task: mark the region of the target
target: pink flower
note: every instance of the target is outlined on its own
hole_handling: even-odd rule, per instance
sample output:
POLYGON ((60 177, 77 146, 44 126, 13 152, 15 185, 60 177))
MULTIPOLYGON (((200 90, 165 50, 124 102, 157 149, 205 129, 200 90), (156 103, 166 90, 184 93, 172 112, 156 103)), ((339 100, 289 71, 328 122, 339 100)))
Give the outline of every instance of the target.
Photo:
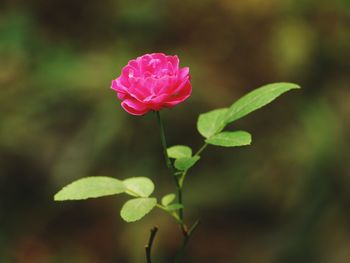
POLYGON ((128 113, 135 115, 142 115, 152 110, 158 111, 164 108, 171 108, 187 99, 191 95, 192 89, 190 81, 189 68, 187 67, 179 68, 179 60, 177 56, 168 56, 162 53, 154 53, 152 54, 146 54, 135 59, 129 61, 127 65, 123 68, 121 74, 117 79, 113 80, 111 88, 116 91, 119 99, 122 100, 121 105, 128 113))

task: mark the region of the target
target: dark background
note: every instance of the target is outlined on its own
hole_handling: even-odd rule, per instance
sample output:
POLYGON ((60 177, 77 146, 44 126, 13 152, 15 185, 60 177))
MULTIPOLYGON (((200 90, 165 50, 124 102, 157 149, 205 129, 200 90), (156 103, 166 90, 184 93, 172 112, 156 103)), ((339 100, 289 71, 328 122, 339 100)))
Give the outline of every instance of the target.
POLYGON ((284 81, 299 83, 304 89, 287 93, 272 104, 235 123, 231 128, 247 130, 253 134, 252 146, 229 149, 210 147, 204 153, 200 163, 188 174, 185 192, 186 218, 190 223, 199 217, 202 221, 187 250, 187 262, 280 263, 350 263, 350 170, 349 166, 350 98, 350 2, 345 0, 304 1, 300 0, 205 0, 177 1, 173 0, 131 1, 114 0, 92 1, 1 0, 0 7, 0 263, 39 263, 54 262, 75 263, 144 262, 144 245, 147 241, 149 229, 155 224, 160 228, 154 247, 154 262, 170 262, 182 238, 175 222, 162 212, 155 210, 142 221, 130 224, 121 221, 118 211, 127 197, 109 197, 81 202, 53 202, 53 194, 69 182, 85 176, 106 175, 122 179, 133 176, 148 176, 156 182, 155 196, 159 197, 173 190, 173 182, 165 169, 156 122, 152 114, 142 117, 131 116, 124 112, 110 87, 111 80, 119 75, 121 68, 128 60, 145 53, 160 52, 179 55, 182 66, 191 66, 193 93, 190 99, 171 110, 162 111, 169 144, 188 144, 196 150, 203 142, 194 125, 199 114, 215 108, 228 106, 243 94, 266 83, 284 81))

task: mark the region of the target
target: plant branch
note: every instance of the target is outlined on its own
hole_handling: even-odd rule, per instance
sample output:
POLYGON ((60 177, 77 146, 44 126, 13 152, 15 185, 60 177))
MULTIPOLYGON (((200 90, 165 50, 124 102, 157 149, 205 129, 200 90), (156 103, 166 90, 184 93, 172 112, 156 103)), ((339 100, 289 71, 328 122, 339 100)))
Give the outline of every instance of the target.
POLYGON ((151 257, 151 251, 153 243, 154 240, 158 230, 158 227, 154 226, 150 231, 150 235, 148 243, 145 247, 146 255, 146 257, 147 263, 151 263, 152 262, 151 257))
POLYGON ((183 241, 181 247, 176 256, 175 263, 181 262, 181 260, 185 251, 185 249, 191 236, 196 229, 200 223, 200 222, 198 219, 191 227, 187 232, 187 234, 188 235, 184 236, 183 241))
MULTIPOLYGON (((182 193, 183 183, 187 173, 187 170, 183 171, 182 174, 178 176, 174 167, 168 155, 167 150, 167 145, 164 128, 160 115, 160 111, 155 111, 156 116, 159 128, 160 128, 160 133, 163 152, 165 159, 166 165, 172 174, 175 181, 178 193, 177 195, 178 199, 178 203, 182 205, 183 204, 182 193)), ((181 227, 183 238, 182 244, 176 256, 175 262, 180 262, 183 256, 186 247, 193 232, 198 226, 200 222, 198 220, 188 229, 186 225, 183 220, 184 215, 183 214, 183 208, 180 208, 178 213, 171 214, 177 221, 181 227)), ((202 152, 208 145, 207 143, 204 143, 202 147, 196 152, 194 156, 199 156, 202 152)), ((157 204, 158 207, 164 210, 166 209, 162 206, 157 204)))
POLYGON ((166 164, 168 168, 171 172, 173 174, 175 174, 175 171, 173 166, 168 155, 167 150, 167 144, 165 134, 164 126, 160 116, 160 112, 159 111, 155 111, 157 119, 157 120, 160 130, 161 141, 163 149, 163 153, 165 158, 166 164))
POLYGON ((194 156, 199 156, 202 152, 208 145, 208 143, 204 143, 200 149, 196 152, 194 156))
MULTIPOLYGON (((178 198, 178 203, 182 205, 183 204, 182 193, 182 186, 180 185, 179 178, 176 178, 177 182, 178 198)), ((184 212, 183 214, 183 208, 180 208, 179 211, 179 217, 181 221, 183 221, 184 215, 183 216, 184 212)))
POLYGON ((156 204, 157 207, 166 212, 173 217, 174 217, 174 218, 177 222, 178 224, 182 225, 183 223, 180 219, 177 213, 168 211, 165 207, 159 204, 156 204))
MULTIPOLYGON (((178 203, 182 205, 183 204, 182 191, 182 187, 180 181, 181 177, 176 176, 176 171, 173 166, 167 152, 167 144, 165 134, 164 126, 161 119, 159 111, 155 111, 156 116, 157 120, 160 130, 161 142, 162 143, 164 158, 165 156, 166 165, 172 174, 173 178, 174 178, 178 194, 177 195, 178 199, 178 203)), ((179 220, 182 232, 185 237, 187 234, 187 228, 185 224, 183 222, 183 208, 179 208, 179 220)))
MULTIPOLYGON (((186 179, 187 171, 189 170, 185 170, 179 177, 179 180, 178 180, 180 188, 182 188, 184 183, 185 177, 186 179)), ((194 155, 194 156, 198 156, 205 150, 208 145, 208 143, 204 143, 201 147, 194 155)))

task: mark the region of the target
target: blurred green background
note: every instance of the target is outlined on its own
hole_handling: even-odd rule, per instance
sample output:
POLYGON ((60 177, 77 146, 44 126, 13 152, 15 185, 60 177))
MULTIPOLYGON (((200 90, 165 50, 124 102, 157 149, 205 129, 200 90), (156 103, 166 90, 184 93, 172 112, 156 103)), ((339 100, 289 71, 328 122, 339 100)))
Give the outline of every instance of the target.
POLYGON ((124 112, 110 87, 111 80, 119 75, 121 68, 130 59, 145 53, 160 52, 179 55, 182 66, 190 66, 194 90, 190 99, 173 109, 162 111, 169 145, 187 144, 197 150, 202 140, 195 127, 197 115, 215 108, 227 106, 246 92, 270 82, 286 81, 300 84, 304 89, 287 93, 271 105, 239 121, 231 128, 249 130, 253 135, 253 146, 229 149, 210 147, 204 152, 201 162, 188 175, 185 189, 186 219, 191 223, 200 216, 202 223, 188 246, 186 262, 279 263, 311 262, 324 263, 350 263, 350 138, 350 1, 344 0, 215 0, 178 1, 174 0, 128 1, 117 0, 91 1, 1 0, 0 6, 0 263, 81 263, 144 262, 144 245, 148 239, 149 230, 155 223, 160 229, 154 247, 154 262, 171 262, 182 238, 174 221, 160 211, 154 211, 142 221, 130 225, 122 221, 118 212, 126 197, 110 197, 82 202, 53 202, 53 194, 69 182, 85 176, 100 175, 114 176, 121 179, 132 176, 148 176, 156 182, 156 197, 173 191, 173 183, 164 165, 156 122, 152 114, 142 117, 131 116, 124 112))

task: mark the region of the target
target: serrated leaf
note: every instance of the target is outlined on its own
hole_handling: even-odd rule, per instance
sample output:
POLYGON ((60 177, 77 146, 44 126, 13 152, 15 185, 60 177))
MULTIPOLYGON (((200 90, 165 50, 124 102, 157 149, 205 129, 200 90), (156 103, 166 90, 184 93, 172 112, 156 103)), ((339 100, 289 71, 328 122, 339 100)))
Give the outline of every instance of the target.
POLYGON ((176 195, 172 193, 170 194, 168 194, 164 196, 161 200, 161 204, 164 206, 168 206, 176 197, 176 195))
POLYGON ((199 156, 192 156, 194 157, 186 158, 180 158, 175 160, 174 165, 176 169, 183 171, 188 169, 192 167, 200 158, 199 156))
POLYGON ((223 109, 218 109, 210 111, 206 113, 200 114, 198 119, 197 122, 197 128, 200 134, 206 138, 208 138, 217 133, 221 131, 225 126, 226 115, 227 113, 228 108, 221 108, 223 109))
POLYGON ((114 178, 101 176, 97 176, 95 177, 86 177, 73 182, 60 190, 54 197, 54 201, 75 200, 81 200, 90 198, 94 198, 111 195, 118 194, 125 192, 125 187, 122 181, 114 178))
POLYGON ((252 91, 241 98, 237 101, 232 104, 228 110, 226 114, 226 121, 225 119, 226 124, 230 123, 241 118, 271 102, 279 96, 284 93, 292 89, 298 89, 301 87, 296 84, 290 83, 286 83, 280 82, 282 83, 276 83, 268 84, 252 91))
POLYGON ((156 206, 157 202, 156 198, 146 198, 142 197, 144 198, 135 198, 127 201, 123 206, 120 212, 121 217, 127 222, 133 222, 139 220, 145 216, 147 214, 156 206))
POLYGON ((123 182, 125 186, 126 190, 125 192, 130 195, 137 197, 147 197, 151 195, 154 190, 154 185, 152 181, 149 178, 145 177, 133 177, 131 178, 125 179, 123 182))
POLYGON ((215 135, 210 138, 206 139, 206 143, 218 146, 229 147, 240 146, 249 145, 251 142, 251 136, 248 132, 242 131, 226 131, 215 135))
POLYGON ((174 158, 174 159, 190 157, 192 156, 192 150, 190 147, 183 145, 174 145, 176 146, 169 147, 167 150, 167 151, 169 158, 174 158))

